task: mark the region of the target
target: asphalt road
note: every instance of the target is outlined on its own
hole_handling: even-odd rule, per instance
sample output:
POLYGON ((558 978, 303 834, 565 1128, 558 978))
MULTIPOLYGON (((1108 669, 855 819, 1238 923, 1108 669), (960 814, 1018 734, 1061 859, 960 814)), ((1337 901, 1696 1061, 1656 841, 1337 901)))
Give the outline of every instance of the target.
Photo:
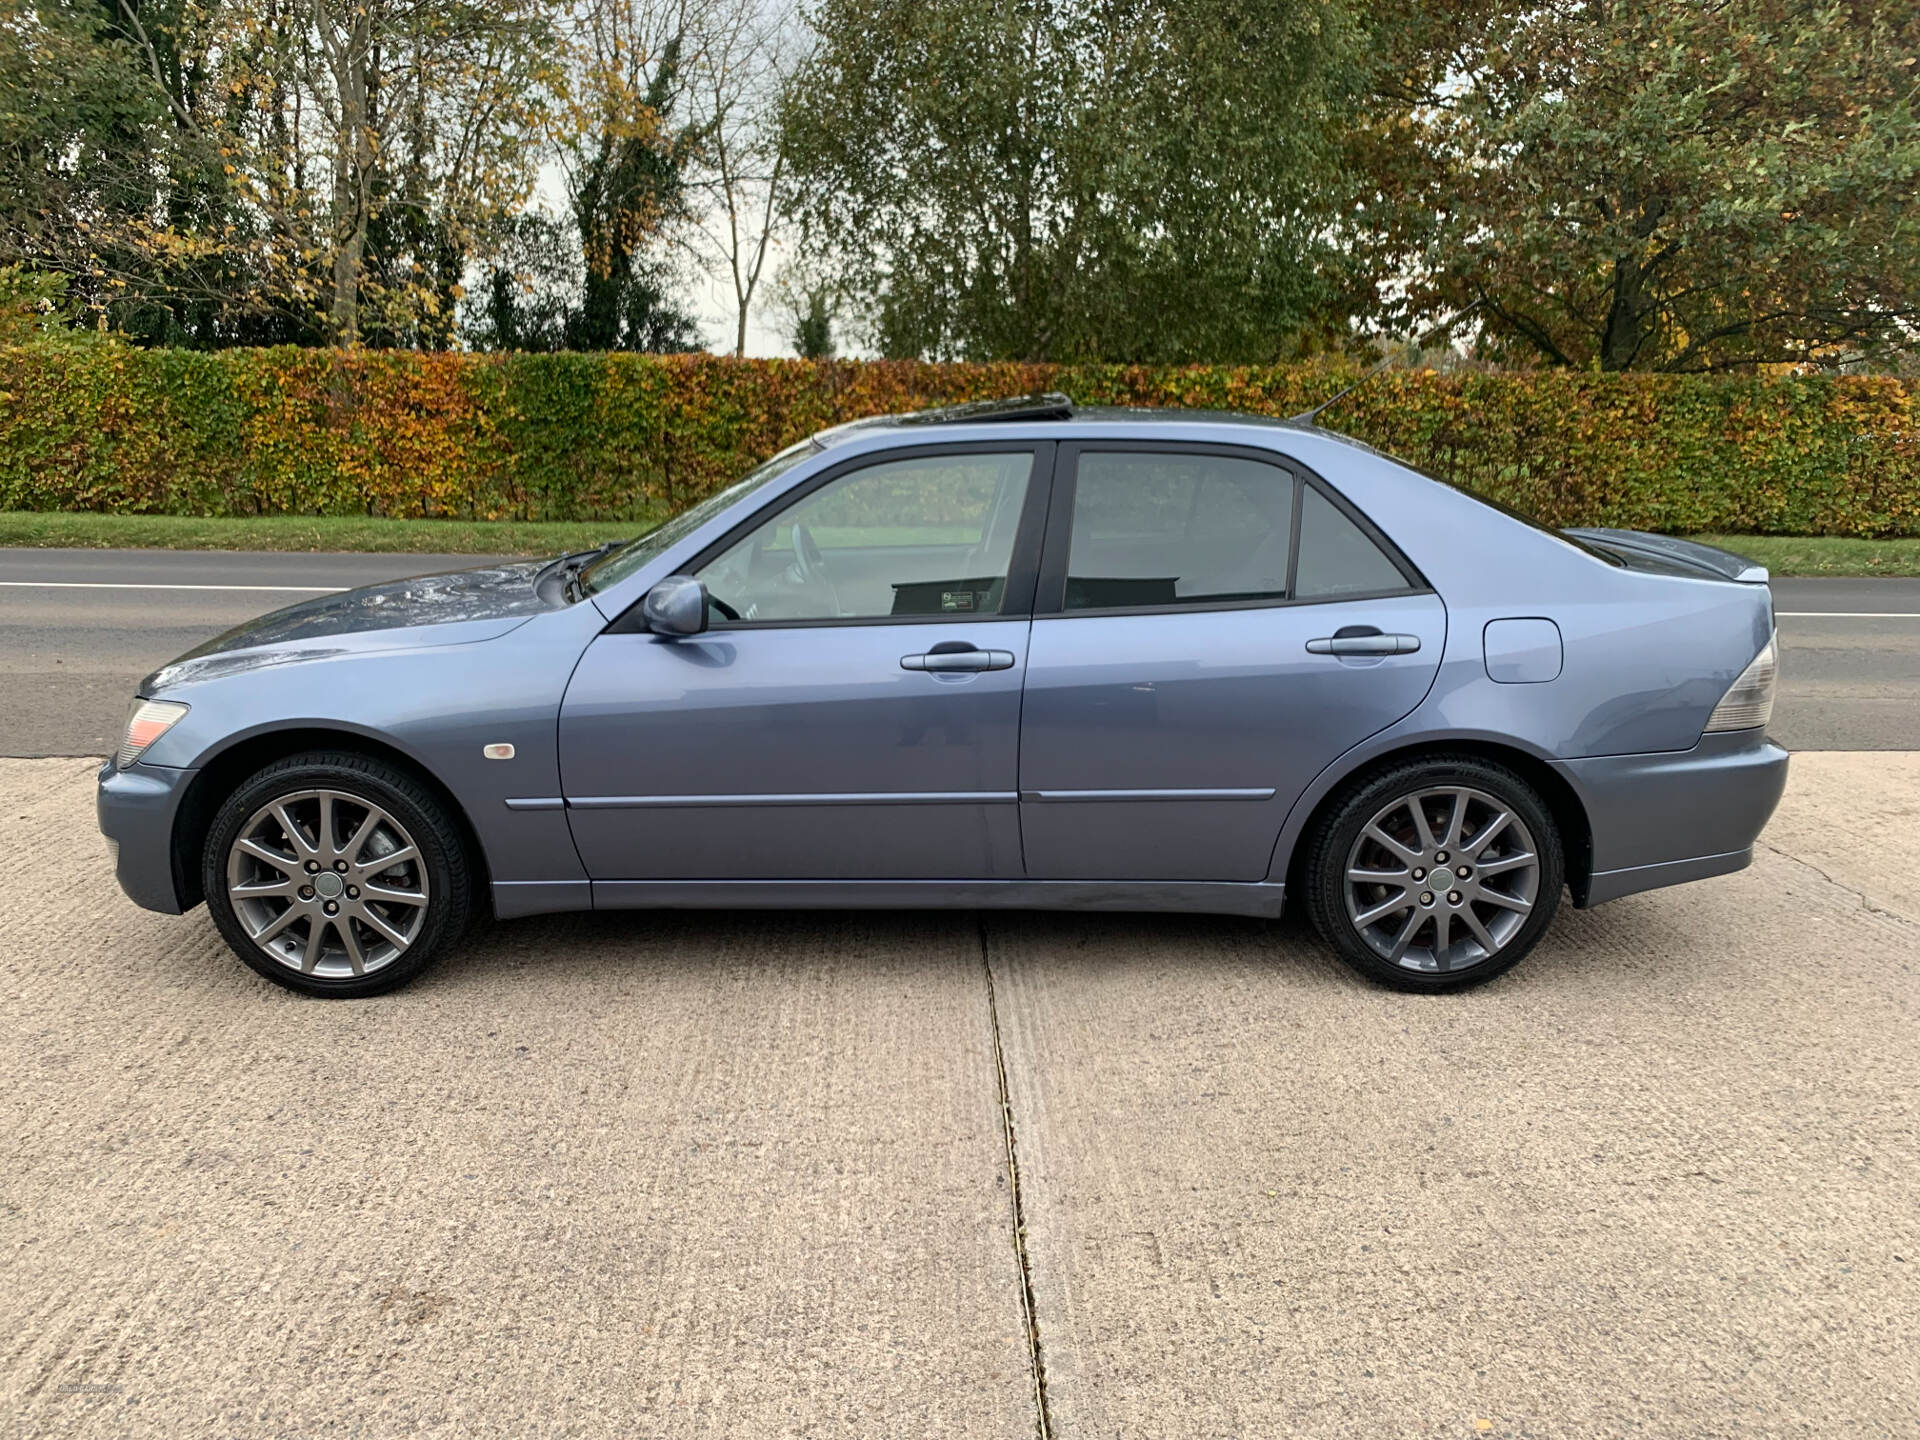
POLYGON ((1913 1437, 1920 1404, 1920 1192, 1920 754, 1806 754, 1749 871, 1560 917, 1514 973, 1464 996, 1414 997, 1372 988, 1335 963, 1300 925, 1192 917, 727 913, 546 917, 492 926, 408 990, 365 1003, 302 1000, 252 975, 225 951, 205 917, 140 913, 117 894, 93 823, 90 763, 0 760, 0 1256, 0 1411, 18 1436, 538 1440, 548 1437, 960 1437, 981 1440, 1282 1436, 1316 1440, 1913 1437))
MULTIPOLYGON (((136 681, 162 663, 244 619, 323 591, 481 562, 458 556, 0 549, 0 755, 27 756, 99 754, 114 748, 136 681)), ((1771 733, 1791 749, 1920 749, 1920 580, 1784 580, 1774 584, 1783 646, 1782 681, 1771 733)))

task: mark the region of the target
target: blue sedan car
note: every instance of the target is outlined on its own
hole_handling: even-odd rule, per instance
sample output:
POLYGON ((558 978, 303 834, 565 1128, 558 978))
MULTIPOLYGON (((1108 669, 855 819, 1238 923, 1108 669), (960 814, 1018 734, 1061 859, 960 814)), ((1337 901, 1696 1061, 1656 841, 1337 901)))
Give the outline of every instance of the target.
POLYGON ((97 791, 121 886, 139 905, 177 914, 203 901, 236 953, 263 976, 311 995, 369 996, 419 975, 477 916, 666 907, 1009 907, 1212 912, 1271 917, 1297 895, 1326 942, 1365 976, 1410 990, 1449 991, 1499 975, 1534 947, 1567 889, 1576 907, 1743 868, 1784 787, 1787 756, 1767 739, 1776 646, 1767 572, 1721 550, 1636 532, 1547 530, 1314 426, 1240 417, 1084 410, 1046 398, 856 423, 814 436, 647 535, 597 552, 377 585, 285 608, 221 636, 148 677, 97 791))

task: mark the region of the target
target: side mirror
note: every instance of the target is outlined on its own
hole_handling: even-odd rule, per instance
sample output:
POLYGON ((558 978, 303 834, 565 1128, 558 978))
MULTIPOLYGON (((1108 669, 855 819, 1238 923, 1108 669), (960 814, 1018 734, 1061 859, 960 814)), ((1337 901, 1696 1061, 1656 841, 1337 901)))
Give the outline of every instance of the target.
POLYGON ((689 575, 668 576, 649 590, 642 601, 642 615, 651 633, 673 637, 698 635, 708 628, 708 593, 705 584, 689 575))

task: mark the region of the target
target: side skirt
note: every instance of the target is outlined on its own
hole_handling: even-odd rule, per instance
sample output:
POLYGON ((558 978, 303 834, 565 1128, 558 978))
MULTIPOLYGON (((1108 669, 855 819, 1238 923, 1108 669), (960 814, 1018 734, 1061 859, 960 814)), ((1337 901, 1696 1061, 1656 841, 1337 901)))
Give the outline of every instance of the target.
POLYGON ((744 881, 738 880, 592 881, 594 910, 669 908, 1012 909, 1212 913, 1274 918, 1282 912, 1284 885, 1276 883, 1153 882, 1149 881, 829 880, 744 881))

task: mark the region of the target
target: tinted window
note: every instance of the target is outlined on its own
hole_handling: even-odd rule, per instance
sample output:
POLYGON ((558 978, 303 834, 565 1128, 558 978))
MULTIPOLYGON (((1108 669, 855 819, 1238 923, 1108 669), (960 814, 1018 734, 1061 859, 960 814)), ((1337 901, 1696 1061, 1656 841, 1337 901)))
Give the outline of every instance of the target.
POLYGON ((1327 597, 1350 593, 1375 592, 1410 588, 1398 566, 1350 519, 1312 486, 1307 486, 1302 502, 1300 543, 1295 588, 1297 598, 1327 597))
POLYGON ((875 464, 838 478, 779 512, 697 573, 717 603, 717 620, 815 620, 998 613, 1033 460, 1031 451, 922 457, 875 464))
POLYGON ((1294 481, 1289 471, 1233 456, 1084 452, 1078 461, 1064 608, 1078 609, 1285 598, 1288 585, 1294 481))

